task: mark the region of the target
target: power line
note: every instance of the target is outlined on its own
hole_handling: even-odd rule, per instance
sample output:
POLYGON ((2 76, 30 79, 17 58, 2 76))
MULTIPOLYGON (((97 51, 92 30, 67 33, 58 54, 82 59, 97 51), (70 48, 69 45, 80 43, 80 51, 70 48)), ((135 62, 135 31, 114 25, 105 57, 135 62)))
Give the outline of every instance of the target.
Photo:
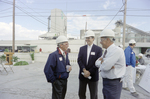
MULTIPOLYGON (((33 18, 39 22, 47 26, 48 25, 44 23, 38 19, 34 18, 35 16, 28 14, 28 12, 27 12, 20 7, 16 5, 14 6, 29 16, 33 18)), ((58 29, 51 27, 52 28, 59 32, 61 32, 61 30, 57 28, 58 29)), ((10 4, 12 3, 10 2, 4 2, 10 4)), ((7 18, 8 16, 12 16, 12 15, 8 15, 7 18)), ((7 16, 1 16, 4 17, 5 17, 7 16)), ((16 16, 17 16, 17 15, 16 14, 16 16)), ((57 23, 57 25, 58 25, 58 24, 57 23)), ((60 28, 60 27, 59 26, 59 28, 60 28)), ((62 28, 62 30, 63 30, 63 29, 62 28)), ((1 17, 0 17, 0 18, 1 18, 1 17)))
POLYGON ((34 5, 39 4, 45 5, 49 4, 47 5, 52 4, 63 4, 67 2, 70 3, 74 4, 77 3, 82 3, 83 2, 84 4, 86 3, 90 3, 93 2, 91 3, 96 2, 106 1, 104 0, 92 1, 93 0, 89 1, 61 1, 60 0, 57 2, 58 1, 52 2, 53 1, 49 2, 46 2, 42 3, 44 2, 38 3, 33 3, 31 4, 36 4, 34 5))
POLYGON ((11 7, 12 8, 8 8, 0 11, 1 12, 2 12, 13 8, 11 7))
POLYGON ((11 17, 12 17, 12 15, 9 15, 5 16, 0 16, 0 18, 11 17))
MULTIPOLYGON (((46 24, 39 19, 35 18, 36 17, 30 14, 26 11, 20 7, 16 5, 14 6, 23 12, 37 21, 47 26, 47 24, 46 24)), ((0 1, 2 2, 13 5, 13 3, 8 1, 0 1)))
MULTIPOLYGON (((19 1, 30 9, 36 13, 40 15, 40 14, 36 12, 32 9, 19 0, 19 1)), ((30 13, 29 11, 28 13, 30 13)), ((42 15, 41 14, 41 16, 42 16, 42 15)), ((43 20, 43 22, 44 22, 44 21, 43 20)), ((46 23, 46 22, 45 21, 45 23, 46 23)))
POLYGON ((16 8, 17 8, 23 12, 37 21, 47 26, 47 24, 46 24, 40 20, 36 18, 34 17, 36 16, 31 15, 27 12, 20 8, 21 7, 16 6, 16 8))
POLYGON ((117 15, 121 10, 124 5, 124 3, 122 6, 116 14, 108 24, 104 29, 110 24, 117 15))
MULTIPOLYGON (((127 15, 125 16, 134 17, 150 17, 150 15, 127 15)), ((113 15, 88 15, 90 16, 87 15, 86 17, 94 17, 107 16, 115 16, 113 15)), ((73 15, 75 16, 69 16, 69 15, 66 17, 84 17, 82 15, 78 16, 73 15)), ((0 18, 3 17, 11 17, 13 15, 9 15, 5 16, 0 16, 0 18)), ((17 17, 22 16, 27 17, 25 16, 30 16, 28 15, 16 15, 17 17)), ((46 16, 42 16, 34 15, 32 16, 41 17, 48 17, 46 16)), ((116 15, 119 16, 124 16, 122 15, 116 15)), ((55 16, 58 17, 62 17, 60 16, 55 16)))
POLYGON ((13 5, 13 3, 9 1, 3 1, 1 0, 0 2, 3 2, 4 3, 13 5))

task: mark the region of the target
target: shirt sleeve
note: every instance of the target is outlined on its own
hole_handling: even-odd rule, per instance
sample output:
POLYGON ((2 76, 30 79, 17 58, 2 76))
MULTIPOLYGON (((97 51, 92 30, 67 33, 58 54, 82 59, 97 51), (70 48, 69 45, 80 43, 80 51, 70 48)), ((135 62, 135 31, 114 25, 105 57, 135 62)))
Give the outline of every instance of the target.
POLYGON ((101 60, 99 60, 101 57, 97 59, 95 63, 95 66, 98 68, 100 68, 101 62, 101 60))
POLYGON ((50 54, 47 61, 45 66, 44 71, 47 81, 48 82, 49 82, 53 83, 56 79, 54 75, 54 71, 53 70, 55 69, 56 63, 56 58, 54 54, 50 54))
POLYGON ((84 67, 85 68, 84 64, 82 62, 82 55, 83 57, 81 50, 81 48, 80 48, 77 61, 78 61, 79 66, 82 71, 84 67))
POLYGON ((125 53, 126 65, 131 65, 131 60, 130 62, 131 58, 131 51, 128 49, 127 49, 123 52, 125 53))
POLYGON ((115 64, 118 60, 123 53, 124 55, 123 51, 118 50, 114 50, 116 51, 113 51, 107 55, 107 57, 103 59, 103 63, 101 65, 100 70, 103 71, 109 71, 115 64))
POLYGON ((142 65, 145 65, 145 62, 143 58, 142 61, 142 65))

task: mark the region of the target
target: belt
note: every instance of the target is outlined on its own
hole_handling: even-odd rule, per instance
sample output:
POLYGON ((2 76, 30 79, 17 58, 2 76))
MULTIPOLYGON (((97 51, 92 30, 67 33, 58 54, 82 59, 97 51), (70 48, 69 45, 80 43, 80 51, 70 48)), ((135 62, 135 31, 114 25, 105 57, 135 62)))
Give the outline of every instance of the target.
POLYGON ((113 79, 103 78, 103 80, 111 80, 111 81, 115 80, 119 80, 120 82, 121 78, 117 78, 113 79))
POLYGON ((132 65, 126 65, 126 67, 130 66, 132 65))
POLYGON ((66 79, 58 78, 56 79, 59 80, 67 80, 67 77, 66 79))
POLYGON ((126 67, 130 66, 132 65, 126 65, 126 67))

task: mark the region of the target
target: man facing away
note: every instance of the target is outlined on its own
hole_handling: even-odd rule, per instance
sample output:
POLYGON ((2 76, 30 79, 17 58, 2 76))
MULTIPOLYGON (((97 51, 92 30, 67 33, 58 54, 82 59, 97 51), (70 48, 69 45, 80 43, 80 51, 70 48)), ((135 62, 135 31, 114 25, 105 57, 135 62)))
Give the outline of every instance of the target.
POLYGON ((98 94, 97 96, 98 90, 98 86, 99 74, 98 69, 99 68, 95 67, 95 62, 97 59, 98 58, 102 55, 102 49, 94 44, 93 43, 95 35, 93 31, 89 30, 88 30, 85 35, 85 37, 87 45, 80 47, 79 53, 78 56, 78 63, 80 68, 79 75, 79 89, 78 96, 79 94, 79 99, 86 99, 86 89, 87 83, 90 91, 90 99, 98 99, 98 94))
POLYGON ((44 71, 47 81, 48 82, 52 83, 52 99, 65 99, 65 96, 67 88, 67 78, 69 77, 69 73, 71 70, 71 66, 67 67, 67 66, 71 64, 70 63, 68 58, 68 54, 66 52, 67 49, 69 44, 68 45, 68 41, 66 37, 64 36, 59 36, 56 40, 57 46, 58 46, 56 51, 50 54, 48 58, 47 62, 45 66, 44 71))
POLYGON ((125 49, 124 54, 125 52, 126 64, 126 72, 123 82, 123 89, 126 90, 130 90, 132 96, 133 95, 135 97, 136 97, 140 96, 137 94, 133 84, 133 68, 134 70, 136 63, 136 59, 134 51, 133 53, 133 48, 134 48, 136 43, 135 40, 131 39, 129 42, 129 46, 125 49))
POLYGON ((122 82, 121 80, 125 73, 126 68, 125 67, 125 58, 123 49, 115 45, 114 42, 115 38, 114 40, 115 35, 113 31, 108 29, 101 31, 100 37, 101 41, 100 42, 102 46, 102 47, 106 49, 103 55, 103 56, 98 59, 97 60, 95 64, 99 69, 100 66, 100 73, 103 79, 103 88, 102 90, 104 99, 120 99, 121 92, 122 88, 122 82))

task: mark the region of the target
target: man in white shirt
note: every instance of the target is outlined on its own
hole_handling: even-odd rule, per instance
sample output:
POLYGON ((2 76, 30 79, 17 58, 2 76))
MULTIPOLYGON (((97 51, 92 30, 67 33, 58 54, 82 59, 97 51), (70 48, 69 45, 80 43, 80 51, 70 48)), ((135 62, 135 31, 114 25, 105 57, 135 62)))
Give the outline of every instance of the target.
POLYGON ((120 99, 121 92, 122 88, 122 82, 121 80, 125 73, 126 68, 125 63, 125 57, 124 52, 122 48, 120 48, 113 43, 115 39, 114 40, 115 35, 113 31, 111 30, 103 30, 100 35, 101 39, 100 44, 101 42, 102 47, 106 49, 104 53, 95 63, 96 67, 100 68, 100 73, 103 79, 103 95, 104 99, 120 99))

